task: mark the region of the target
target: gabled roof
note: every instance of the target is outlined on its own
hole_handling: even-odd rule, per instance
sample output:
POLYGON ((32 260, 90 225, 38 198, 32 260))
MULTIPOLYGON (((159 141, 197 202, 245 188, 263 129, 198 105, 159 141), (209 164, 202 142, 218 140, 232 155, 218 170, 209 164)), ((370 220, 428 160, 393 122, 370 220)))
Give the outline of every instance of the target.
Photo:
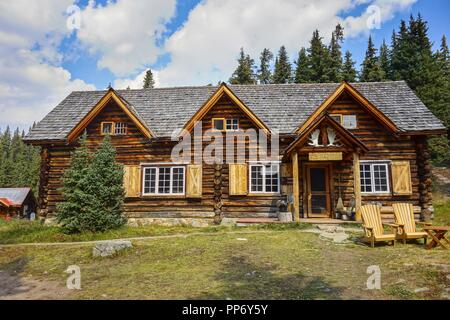
POLYGON ((4 205, 9 206, 21 206, 30 192, 32 190, 29 188, 0 188, 0 199, 2 199, 5 201, 2 201, 4 205))
MULTIPOLYGON (((281 133, 292 133, 342 84, 336 83, 326 83, 322 84, 282 84, 260 85, 231 85, 227 86, 238 98, 246 106, 265 124, 273 131, 277 131, 281 133)), ((145 124, 157 137, 170 137, 175 130, 180 130, 195 114, 202 105, 218 90, 217 86, 163 88, 128 90, 119 90, 115 91, 140 117, 145 124)), ((425 106, 403 80, 392 82, 355 83, 350 84, 371 103, 394 123, 401 132, 438 132, 445 131, 445 126, 425 106)), ((65 99, 42 120, 36 126, 26 137, 26 141, 46 141, 65 140, 70 131, 76 126, 108 91, 79 91, 72 93, 65 99)))
POLYGON ((267 125, 256 116, 251 109, 248 108, 233 92, 225 83, 222 83, 214 93, 209 98, 197 111, 182 128, 189 132, 194 126, 196 121, 199 121, 210 111, 217 101, 225 95, 229 97, 246 115, 255 125, 266 132, 271 132, 267 125))
POLYGON ((304 130, 323 112, 328 108, 345 92, 347 93, 363 106, 367 111, 392 132, 397 133, 399 130, 395 123, 387 116, 375 106, 352 86, 348 83, 344 81, 341 85, 337 87, 335 91, 327 97, 323 103, 297 128, 296 133, 300 133, 304 130))
MULTIPOLYGON (((326 113, 322 113, 319 117, 313 120, 308 127, 306 127, 286 149, 284 153, 286 155, 290 154, 295 148, 304 144, 308 140, 311 133, 313 131, 323 124, 325 124, 333 128, 338 134, 341 140, 347 144, 351 145, 356 151, 361 152, 367 152, 368 148, 354 135, 350 131, 345 128, 339 123, 334 120, 326 113)), ((319 149, 323 149, 323 151, 326 151, 327 147, 318 147, 319 149)))
POLYGON ((130 118, 135 124, 138 128, 146 137, 150 138, 155 136, 140 117, 138 111, 137 113, 132 105, 131 105, 111 88, 105 94, 92 108, 74 128, 72 128, 67 137, 69 143, 75 139, 86 127, 103 109, 107 105, 109 101, 113 100, 130 118))

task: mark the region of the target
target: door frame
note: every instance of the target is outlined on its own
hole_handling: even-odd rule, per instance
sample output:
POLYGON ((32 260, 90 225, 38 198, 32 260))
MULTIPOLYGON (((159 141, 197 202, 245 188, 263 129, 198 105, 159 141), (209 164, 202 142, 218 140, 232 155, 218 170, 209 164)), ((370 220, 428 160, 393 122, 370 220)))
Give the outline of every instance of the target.
POLYGON ((334 187, 332 182, 333 170, 332 172, 333 167, 331 162, 304 162, 303 165, 303 204, 305 217, 310 218, 333 218, 333 202, 332 202, 334 191, 334 187), (325 178, 325 182, 328 189, 327 198, 326 197, 327 204, 327 208, 328 212, 325 214, 311 214, 311 202, 309 198, 310 182, 310 168, 325 168, 327 177, 325 178))

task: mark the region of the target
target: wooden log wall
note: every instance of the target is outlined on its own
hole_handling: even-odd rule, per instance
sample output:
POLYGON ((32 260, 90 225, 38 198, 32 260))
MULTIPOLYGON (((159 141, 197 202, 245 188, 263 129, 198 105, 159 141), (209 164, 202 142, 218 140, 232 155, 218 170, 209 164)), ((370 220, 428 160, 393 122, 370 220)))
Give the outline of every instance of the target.
POLYGON ((426 137, 416 137, 417 159, 418 167, 419 189, 419 205, 421 209, 421 219, 425 221, 429 221, 431 219, 433 211, 432 202, 432 194, 431 190, 432 182, 432 177, 430 159, 430 152, 428 148, 426 137))

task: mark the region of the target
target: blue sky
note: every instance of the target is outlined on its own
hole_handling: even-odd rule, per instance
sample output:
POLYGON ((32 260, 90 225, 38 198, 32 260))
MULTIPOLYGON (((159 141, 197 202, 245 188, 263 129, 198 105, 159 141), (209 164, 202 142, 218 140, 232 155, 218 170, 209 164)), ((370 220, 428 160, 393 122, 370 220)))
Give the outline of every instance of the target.
POLYGON ((420 12, 429 25, 429 36, 438 48, 442 34, 449 35, 448 13, 450 9, 450 1, 442 0, 277 0, 116 0, 112 1, 62 0, 35 1, 19 0, 12 2, 0 0, 0 128, 10 125, 25 128, 34 121, 38 121, 71 91, 103 89, 111 83, 115 88, 140 88, 146 68, 154 69, 158 86, 201 85, 226 81, 234 69, 239 48, 243 47, 256 61, 261 50, 266 46, 275 53, 281 45, 286 45, 292 61, 301 46, 307 46, 313 30, 318 28, 327 43, 331 32, 337 22, 343 23, 345 36, 344 50, 350 50, 359 67, 366 49, 368 35, 372 35, 378 47, 385 38, 389 44, 393 28, 397 29, 401 19, 408 20, 411 14, 416 15, 420 12), (377 18, 380 23, 380 28, 368 28, 367 23, 368 17, 377 18), (372 6, 379 11, 366 11, 372 6), (68 27, 68 20, 73 22, 72 27, 68 27))

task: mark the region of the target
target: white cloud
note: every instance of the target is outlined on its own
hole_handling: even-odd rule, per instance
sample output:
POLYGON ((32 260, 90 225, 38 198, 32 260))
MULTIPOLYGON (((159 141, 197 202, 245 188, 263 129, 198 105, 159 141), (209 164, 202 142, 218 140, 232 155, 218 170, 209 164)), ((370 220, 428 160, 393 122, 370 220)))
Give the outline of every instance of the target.
POLYGON ((60 66, 62 55, 58 50, 59 43, 69 32, 66 27, 66 19, 64 12, 74 0, 43 0, 39 1, 16 0, 0 2, 0 128, 9 125, 25 128, 34 122, 38 121, 69 93, 74 90, 94 89, 94 85, 89 85, 78 79, 72 79, 70 73, 60 66))
POLYGON ((193 9, 184 25, 168 39, 165 45, 165 49, 171 56, 171 61, 166 68, 160 70, 160 81, 162 86, 177 85, 215 83, 220 80, 226 81, 236 66, 236 57, 240 47, 244 47, 247 53, 256 59, 263 48, 267 47, 276 52, 282 43, 286 46, 293 60, 299 47, 308 45, 313 29, 319 29, 325 41, 329 41, 330 35, 335 26, 339 22, 343 23, 346 28, 345 33, 350 36, 355 36, 367 31, 366 21, 367 17, 365 12, 359 17, 348 17, 343 20, 339 15, 361 4, 374 4, 381 7, 381 22, 391 18, 395 13, 408 7, 417 0, 339 0, 335 1, 323 0, 279 0, 275 2, 271 0, 209 0, 202 2, 193 9))
POLYGON ((155 44, 165 29, 164 25, 173 15, 175 11, 175 0, 137 0, 131 1, 119 0, 115 2, 108 2, 105 6, 95 5, 94 1, 90 1, 88 6, 81 13, 81 27, 77 34, 78 39, 91 53, 101 55, 98 64, 98 68, 107 68, 118 76, 126 76, 138 72, 147 65, 156 62, 157 57, 163 51, 155 44))

